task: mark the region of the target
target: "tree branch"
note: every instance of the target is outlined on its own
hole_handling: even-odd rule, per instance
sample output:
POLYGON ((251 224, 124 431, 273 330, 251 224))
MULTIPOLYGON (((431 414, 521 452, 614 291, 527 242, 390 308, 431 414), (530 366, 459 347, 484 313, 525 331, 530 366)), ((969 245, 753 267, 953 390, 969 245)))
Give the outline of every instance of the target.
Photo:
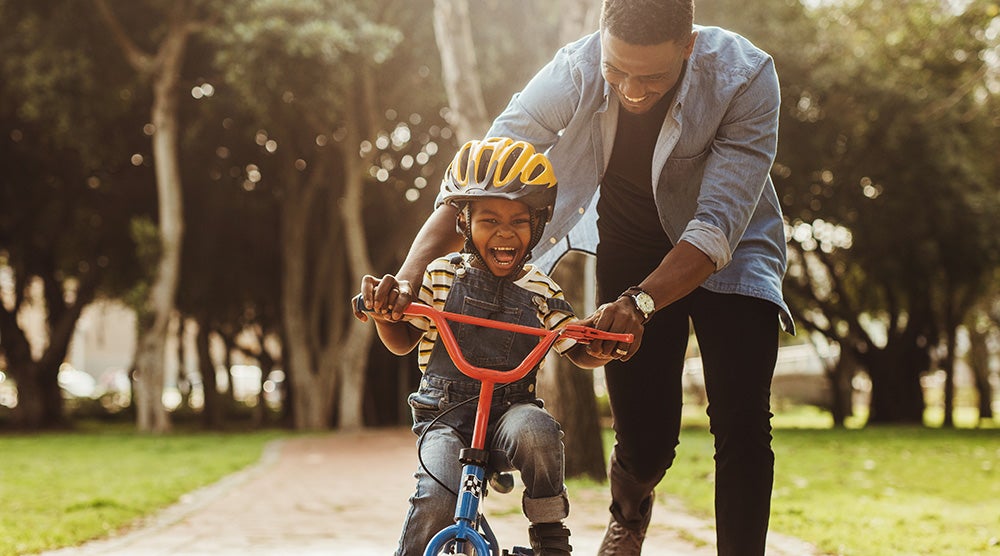
POLYGON ((110 6, 106 0, 92 0, 98 12, 104 20, 114 39, 121 49, 130 65, 138 72, 142 74, 148 74, 154 72, 156 61, 154 57, 140 48, 128 35, 110 6))

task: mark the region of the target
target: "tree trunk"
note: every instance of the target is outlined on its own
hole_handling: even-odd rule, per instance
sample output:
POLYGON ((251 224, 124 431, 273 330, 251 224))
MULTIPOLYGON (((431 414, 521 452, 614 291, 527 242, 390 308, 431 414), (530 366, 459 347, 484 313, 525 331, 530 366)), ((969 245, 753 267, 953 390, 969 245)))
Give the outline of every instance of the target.
POLYGON ((597 29, 599 15, 598 10, 601 3, 590 0, 561 0, 562 5, 560 10, 561 16, 559 30, 559 37, 560 45, 569 43, 589 32, 597 29))
POLYGON ((217 430, 222 428, 224 421, 224 401, 218 389, 215 365, 212 359, 210 345, 211 332, 206 319, 199 320, 196 342, 200 373, 202 381, 204 403, 202 413, 202 423, 205 429, 217 430))
POLYGON ((954 428, 955 376, 954 370, 955 366, 955 356, 957 328, 949 323, 947 327, 946 336, 946 351, 942 366, 945 376, 943 400, 944 416, 942 428, 954 428))
POLYGON ((270 373, 275 369, 275 361, 270 355, 264 345, 265 341, 262 334, 260 341, 260 351, 256 356, 257 361, 261 370, 260 389, 257 399, 257 403, 252 413, 252 423, 255 428, 260 428, 265 424, 268 411, 266 396, 267 394, 266 387, 270 373))
MULTIPOLYGON (((286 180, 285 196, 281 205, 282 257, 282 314, 285 368, 291 401, 292 425, 297 430, 322 430, 330 427, 332 415, 335 374, 327 369, 330 364, 317 349, 316 327, 312 323, 310 308, 315 311, 315 292, 310 289, 309 260, 309 238, 311 214, 323 186, 329 178, 331 167, 326 157, 319 157, 312 172, 304 183, 296 176, 289 176, 286 180)), ((320 255, 332 257, 332 251, 320 255)))
POLYGON ((447 118, 455 133, 460 144, 472 139, 480 139, 489 127, 489 121, 482 92, 471 29, 467 0, 434 0, 434 21, 435 35, 441 58, 443 80, 449 103, 450 111, 447 118))
POLYGON ((151 121, 153 125, 152 146, 157 187, 160 256, 148 296, 139 312, 146 318, 140 318, 135 360, 134 387, 138 430, 146 432, 162 433, 170 429, 169 415, 162 403, 165 374, 165 346, 179 278, 183 234, 182 193, 178 152, 179 126, 178 117, 179 81, 187 43, 193 25, 189 17, 190 3, 178 2, 173 5, 166 28, 166 34, 160 43, 155 57, 148 56, 130 39, 106 0, 93 0, 99 13, 104 19, 112 36, 120 46, 127 60, 138 73, 152 77, 152 96, 151 121))
POLYGON ((853 353, 845 347, 841 347, 840 355, 831 369, 827 369, 826 373, 831 390, 831 405, 830 409, 833 420, 833 427, 838 428, 844 428, 847 417, 853 416, 853 387, 852 382, 856 369, 856 362, 853 353))
POLYGON ((970 335, 969 363, 974 376, 976 389, 978 394, 978 422, 981 427, 985 421, 992 420, 994 416, 992 408, 993 392, 989 379, 990 365, 990 354, 987 337, 989 328, 985 331, 974 325, 968 327, 970 335))
MULTIPOLYGON (((344 158, 345 191, 340 201, 340 214, 342 218, 346 247, 347 269, 350 276, 361 276, 372 269, 362 216, 363 204, 363 178, 366 168, 370 162, 358 156, 356 147, 361 143, 357 131, 357 124, 349 117, 347 139, 343 150, 344 158)), ((363 406, 368 354, 375 335, 374 326, 350 317, 345 339, 341 342, 337 358, 339 386, 338 415, 338 426, 343 429, 358 429, 364 426, 363 406)), ((370 95, 372 90, 370 72, 363 69, 363 96, 370 95)), ((351 312, 348 302, 350 295, 337 305, 341 309, 335 313, 351 312)), ((369 97, 360 99, 365 107, 371 107, 373 99, 369 97)), ((341 314, 335 314, 334 318, 341 319, 341 314)))
POLYGON ((10 312, 0 304, 0 336, 3 340, 3 351, 8 371, 17 385, 18 403, 13 412, 13 422, 18 428, 29 429, 56 428, 66 426, 62 393, 58 383, 59 370, 66 357, 75 327, 84 307, 93 300, 97 278, 95 274, 87 274, 80 279, 72 303, 66 303, 64 285, 52 279, 44 279, 44 295, 47 314, 46 318, 47 344, 37 360, 33 357, 30 344, 18 322, 17 308, 10 312))
MULTIPOLYGON (((604 452, 592 371, 578 368, 567 358, 552 354, 547 357, 539 376, 539 393, 546 400, 546 407, 563 427, 567 477, 586 477, 603 482, 606 478, 606 461, 604 452)), ((578 253, 570 253, 560 261, 553 274, 553 279, 560 285, 579 316, 590 314, 595 308, 595 266, 593 257, 578 253)))
POLYGON ((871 401, 868 424, 922 424, 925 405, 920 380, 920 374, 928 368, 929 357, 926 349, 915 346, 895 346, 891 344, 884 349, 865 355, 863 359, 872 381, 871 401))

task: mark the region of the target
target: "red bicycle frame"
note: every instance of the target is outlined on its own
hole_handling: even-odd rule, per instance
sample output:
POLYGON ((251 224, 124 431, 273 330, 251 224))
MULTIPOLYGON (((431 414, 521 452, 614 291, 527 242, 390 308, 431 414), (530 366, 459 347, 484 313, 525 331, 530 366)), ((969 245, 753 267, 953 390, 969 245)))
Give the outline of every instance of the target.
POLYGON ((514 382, 524 377, 537 365, 557 340, 562 337, 569 338, 585 344, 598 339, 630 343, 634 340, 632 335, 611 333, 580 325, 570 324, 560 328, 549 330, 438 310, 423 303, 411 303, 403 313, 410 315, 425 316, 435 323, 440 339, 457 368, 464 374, 481 382, 481 386, 471 447, 477 449, 484 449, 494 385, 514 382), (479 367, 469 363, 463 355, 448 321, 458 322, 541 337, 539 342, 518 366, 508 371, 501 371, 479 367))

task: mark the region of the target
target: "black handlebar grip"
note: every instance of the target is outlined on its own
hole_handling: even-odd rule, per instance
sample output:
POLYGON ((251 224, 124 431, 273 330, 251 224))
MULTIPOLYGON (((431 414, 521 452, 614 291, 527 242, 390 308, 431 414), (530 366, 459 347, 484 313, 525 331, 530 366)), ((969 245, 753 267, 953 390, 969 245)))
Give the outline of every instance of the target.
POLYGON ((365 306, 362 294, 359 293, 353 300, 356 308, 360 312, 369 313, 373 310, 365 306))

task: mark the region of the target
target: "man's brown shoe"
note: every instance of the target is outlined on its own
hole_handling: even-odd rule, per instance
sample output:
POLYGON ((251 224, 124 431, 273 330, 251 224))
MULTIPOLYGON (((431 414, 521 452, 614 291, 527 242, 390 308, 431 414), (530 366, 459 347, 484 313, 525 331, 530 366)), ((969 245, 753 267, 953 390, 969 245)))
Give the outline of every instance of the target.
POLYGON ((655 499, 655 492, 651 492, 649 500, 642 521, 637 529, 631 529, 620 523, 612 516, 602 542, 598 550, 598 556, 640 556, 642 546, 651 518, 653 503, 655 499))
POLYGON ((640 530, 630 529, 620 524, 612 517, 602 542, 598 551, 598 556, 639 556, 641 553, 641 548, 645 537, 647 521, 640 530))

